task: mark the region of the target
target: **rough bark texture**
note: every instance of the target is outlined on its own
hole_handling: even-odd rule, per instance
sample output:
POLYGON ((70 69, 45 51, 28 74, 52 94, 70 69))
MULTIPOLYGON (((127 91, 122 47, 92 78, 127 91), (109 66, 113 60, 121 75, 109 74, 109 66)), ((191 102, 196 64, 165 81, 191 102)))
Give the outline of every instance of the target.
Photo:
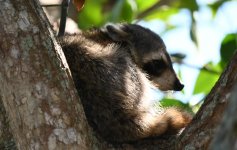
POLYGON ((231 150, 236 150, 237 148, 237 108, 237 84, 235 84, 235 87, 231 95, 230 101, 226 110, 224 114, 223 118, 215 136, 215 137, 211 145, 211 150, 224 150, 222 149, 231 150))
POLYGON ((222 74, 218 81, 212 89, 211 91, 205 99, 203 104, 193 119, 191 123, 179 137, 177 141, 176 139, 176 144, 175 149, 193 149, 191 150, 198 149, 209 149, 210 144, 214 137, 217 128, 222 118, 223 114, 223 113, 226 109, 227 104, 230 98, 231 93, 233 89, 233 87, 237 81, 237 54, 236 52, 225 70, 222 74))
POLYGON ((9 129, 9 121, 7 117, 6 112, 3 105, 1 98, 1 95, 0 98, 0 149, 3 150, 15 150, 16 148, 15 142, 13 138, 12 134, 9 129))
POLYGON ((77 149, 91 149, 93 137, 89 129, 81 106, 71 78, 68 67, 63 59, 57 54, 62 52, 55 39, 44 14, 36 1, 28 0, 1 0, 0 3, 0 84, 0 93, 2 101, 8 116, 11 129, 18 149, 77 149), (55 46, 58 51, 56 53, 55 46))
MULTIPOLYGON (((151 139, 147 139, 133 143, 117 145, 113 146, 97 139, 91 131, 87 123, 78 97, 70 75, 69 70, 61 51, 55 40, 44 14, 36 1, 28 0, 0 0, 0 87, 0 95, 9 120, 11 132, 12 133, 18 149, 58 149, 80 149, 84 150, 89 149, 99 149, 104 150, 109 149, 140 150, 153 150, 162 149, 166 150, 173 149, 208 149, 226 106, 230 96, 230 93, 237 78, 237 54, 235 54, 232 60, 209 95, 207 96, 203 105, 191 123, 179 137, 162 137, 151 139)), ((10 135, 10 136, 3 139, 6 143, 12 138, 7 128, 2 135, 10 135)), ((3 110, 2 116, 0 116, 1 123, 7 126, 6 117, 3 110)))

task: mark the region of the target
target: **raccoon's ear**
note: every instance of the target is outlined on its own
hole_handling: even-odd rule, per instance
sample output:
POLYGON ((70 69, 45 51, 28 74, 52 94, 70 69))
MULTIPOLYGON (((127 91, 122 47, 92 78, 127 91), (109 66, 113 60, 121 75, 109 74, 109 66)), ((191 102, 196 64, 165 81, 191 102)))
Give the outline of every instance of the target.
POLYGON ((129 37, 129 33, 128 33, 125 31, 126 27, 126 25, 122 24, 107 24, 106 26, 105 24, 104 31, 115 41, 128 41, 129 37))

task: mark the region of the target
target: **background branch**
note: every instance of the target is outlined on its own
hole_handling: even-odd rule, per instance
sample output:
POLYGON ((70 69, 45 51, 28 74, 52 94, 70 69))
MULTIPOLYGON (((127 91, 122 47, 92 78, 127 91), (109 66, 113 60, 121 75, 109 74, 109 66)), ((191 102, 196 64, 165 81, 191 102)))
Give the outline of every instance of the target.
POLYGON ((161 1, 157 1, 157 3, 156 3, 152 6, 148 8, 142 12, 137 15, 136 19, 140 20, 140 19, 144 18, 157 9, 159 9, 159 7, 167 5, 169 5, 176 0, 159 0, 161 1))

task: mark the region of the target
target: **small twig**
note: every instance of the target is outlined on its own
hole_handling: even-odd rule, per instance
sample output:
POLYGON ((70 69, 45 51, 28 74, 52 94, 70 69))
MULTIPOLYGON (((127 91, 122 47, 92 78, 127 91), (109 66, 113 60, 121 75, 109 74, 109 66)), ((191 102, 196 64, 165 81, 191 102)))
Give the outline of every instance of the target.
POLYGON ((68 8, 70 0, 64 0, 62 1, 61 10, 61 16, 59 30, 58 36, 63 36, 65 32, 66 23, 66 19, 68 14, 68 8))
POLYGON ((207 72, 219 75, 222 73, 217 71, 216 71, 209 68, 205 66, 201 67, 196 66, 189 64, 188 64, 184 62, 176 62, 176 63, 185 65, 186 66, 190 68, 193 68, 199 70, 207 71, 207 72))
POLYGON ((207 66, 200 67, 189 64, 184 62, 183 59, 187 56, 183 53, 172 53, 174 54, 170 54, 172 62, 176 63, 180 65, 181 65, 181 64, 186 66, 190 68, 193 68, 199 70, 203 70, 211 73, 220 75, 222 73, 217 71, 216 71, 212 69, 211 69, 207 66))
POLYGON ((161 0, 157 2, 153 5, 145 10, 139 14, 138 14, 136 18, 139 20, 145 17, 155 10, 164 5, 169 5, 175 0, 161 0))

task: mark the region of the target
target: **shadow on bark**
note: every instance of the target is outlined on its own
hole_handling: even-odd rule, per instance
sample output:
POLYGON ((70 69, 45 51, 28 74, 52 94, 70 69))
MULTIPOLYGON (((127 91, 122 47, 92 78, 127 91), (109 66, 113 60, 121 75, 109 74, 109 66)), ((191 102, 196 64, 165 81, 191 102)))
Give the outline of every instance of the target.
POLYGON ((15 150, 17 149, 15 143, 13 139, 12 133, 10 132, 9 125, 9 121, 7 117, 6 116, 6 112, 2 103, 2 100, 0 95, 0 149, 3 150, 15 150))

